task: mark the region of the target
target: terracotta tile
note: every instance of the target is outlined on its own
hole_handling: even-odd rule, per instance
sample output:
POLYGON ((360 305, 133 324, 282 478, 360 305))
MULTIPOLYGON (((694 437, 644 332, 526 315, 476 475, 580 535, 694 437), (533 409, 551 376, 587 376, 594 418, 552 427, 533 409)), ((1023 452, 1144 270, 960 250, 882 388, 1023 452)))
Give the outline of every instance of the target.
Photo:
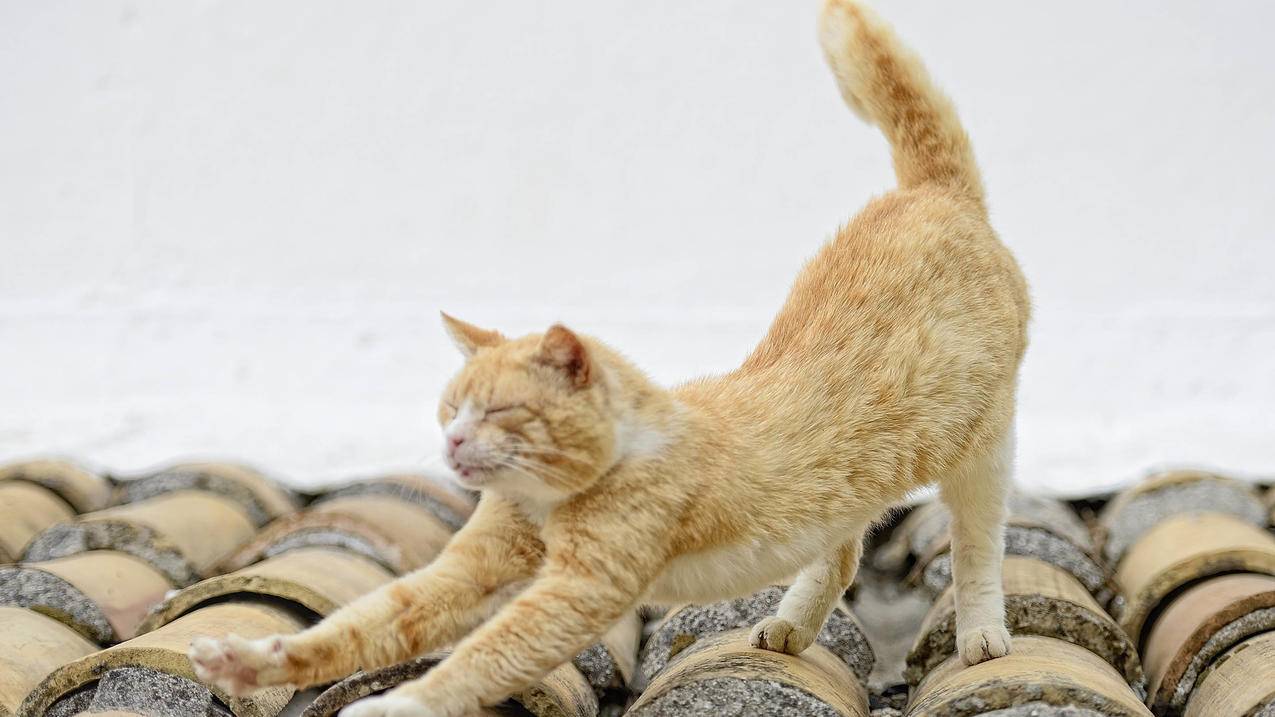
POLYGON ((1126 552, 1148 531, 1164 520, 1177 514, 1206 512, 1227 513, 1257 526, 1266 526, 1267 516, 1256 487, 1218 474, 1196 471, 1170 471, 1155 474, 1120 493, 1106 505, 1100 517, 1096 533, 1104 558, 1112 565, 1118 564, 1126 552))
POLYGON ((296 495, 262 473, 250 467, 231 463, 205 463, 179 463, 147 475, 120 481, 117 490, 120 503, 133 503, 178 490, 202 490, 227 497, 241 504, 258 527, 270 521, 296 511, 301 503, 296 495))
POLYGON ((8 464, 0 467, 0 481, 11 480, 22 480, 44 486, 57 494, 77 512, 82 513, 104 509, 110 504, 112 493, 111 483, 103 477, 69 461, 54 459, 41 459, 8 464))
POLYGON ((1223 715, 1235 715, 1241 717, 1265 717, 1275 711, 1275 632, 1266 632, 1245 641, 1219 656, 1202 676, 1185 709, 1185 717, 1219 717, 1223 715))
MULTIPOLYGON (((106 649, 69 662, 51 673, 26 697, 22 707, 23 713, 39 716, 59 699, 94 683, 103 675, 120 668, 143 668, 133 673, 140 681, 150 672, 161 685, 173 676, 198 684, 186 654, 192 638, 199 636, 221 636, 232 632, 251 639, 278 633, 291 633, 301 628, 301 621, 286 612, 263 605, 229 602, 203 607, 156 630, 106 649)), ((233 698, 213 687, 210 691, 238 717, 273 717, 280 712, 292 694, 292 689, 282 687, 268 689, 248 698, 233 698)))
POLYGON ((55 524, 71 520, 75 516, 72 508, 55 493, 42 486, 21 480, 6 480, 0 483, 0 564, 15 562, 22 555, 32 539, 42 531, 55 524))
POLYGON ((26 609, 11 607, 0 607, 0 717, 12 717, 27 694, 53 670, 69 662, 94 652, 97 647, 58 621, 26 609))
MULTIPOLYGON (((915 692, 907 712, 908 717, 966 717, 1023 705, 1064 706, 1075 709, 1087 709, 1108 717, 1148 717, 1152 714, 1132 690, 1121 675, 1105 661, 1082 647, 1048 637, 1020 636, 1015 639, 1013 654, 967 668, 958 657, 951 657, 928 674, 915 692)), ((1032 714, 1049 714, 1043 708, 1032 714)))
POLYGON ((304 512, 282 518, 270 524, 249 543, 229 557, 221 567, 225 569, 236 569, 273 555, 301 546, 328 546, 337 547, 369 557, 399 575, 427 565, 452 536, 452 529, 435 516, 434 512, 418 503, 387 494, 368 493, 346 495, 318 503, 304 512))
POLYGON ((357 481, 334 489, 326 493, 315 502, 317 506, 328 500, 355 495, 386 495, 409 501, 427 508, 453 530, 458 530, 471 514, 475 504, 474 498, 442 486, 430 479, 423 476, 410 474, 395 474, 357 481))
POLYGON ((1145 663, 1151 686, 1150 705, 1158 712, 1180 714, 1197 683, 1200 673, 1221 654, 1254 635, 1275 630, 1275 577, 1256 574, 1234 574, 1209 579, 1183 592, 1159 616, 1150 630, 1145 651, 1145 663))
MULTIPOLYGON (((1073 530, 1042 522, 1030 516, 1011 516, 1005 531, 1005 555, 1016 555, 1035 558, 1055 565, 1071 573, 1094 597, 1098 602, 1114 612, 1119 612, 1119 604, 1111 604, 1118 599, 1119 591, 1108 568, 1087 545, 1089 540, 1079 544, 1068 536, 1074 534, 1073 530)), ((949 534, 939 533, 918 559, 908 579, 911 584, 923 587, 936 596, 951 584, 952 572, 949 534)))
POLYGON ((748 645, 749 630, 745 628, 703 636, 676 656, 643 693, 626 714, 636 717, 675 717, 702 713, 705 704, 731 705, 746 714, 837 714, 846 717, 868 717, 867 695, 858 678, 840 657, 820 645, 812 646, 799 657, 756 649, 748 645))
MULTIPOLYGON (((1101 657, 1120 674, 1139 697, 1146 696, 1146 685, 1141 664, 1134 645, 1120 627, 1098 604, 1084 587, 1070 574, 1051 564, 1033 558, 1010 556, 1005 559, 1003 580, 1005 589, 1007 625, 1013 635, 1038 635, 1055 638, 1078 645, 1101 657)), ((913 687, 939 664, 955 654, 955 619, 953 590, 949 587, 936 601, 927 615, 907 660, 906 679, 913 687)))
MULTIPOLYGON (((597 700, 587 681, 572 665, 566 664, 558 668, 537 685, 515 696, 507 705, 488 709, 476 717, 504 715, 522 715, 528 712, 536 717, 597 717, 598 707, 597 700)), ((302 713, 302 717, 331 717, 344 707, 359 699, 380 693, 421 676, 438 663, 441 655, 431 655, 375 671, 357 673, 326 690, 302 713)))
POLYGON ((0 569, 0 604, 29 608, 53 617, 98 644, 110 644, 134 637, 142 620, 150 609, 161 601, 172 586, 165 577, 146 562, 125 553, 107 550, 95 550, 47 561, 27 563, 0 569))
POLYGON ((235 572, 210 578, 178 591, 155 608, 140 627, 142 632, 155 630, 207 602, 228 596, 235 596, 241 602, 251 602, 255 596, 285 600, 317 616, 325 616, 358 597, 392 580, 393 575, 377 563, 357 554, 337 549, 318 547, 305 547, 286 552, 235 572))
POLYGON ((1121 623, 1127 633, 1141 646, 1146 637, 1147 622, 1174 591, 1207 577, 1230 572, 1253 572, 1275 575, 1275 537, 1266 531, 1230 514, 1210 513, 1189 513, 1168 518, 1146 532, 1125 554, 1117 570, 1117 579, 1129 602, 1121 623))
POLYGON ((28 547, 25 559, 29 561, 48 560, 94 549, 114 549, 141 558, 162 572, 175 585, 186 585, 213 573, 213 567, 232 550, 249 540, 256 531, 251 519, 239 503, 223 496, 200 490, 177 490, 139 502, 82 515, 74 522, 55 525, 37 536, 28 547))
MULTIPOLYGON (((654 628, 642 651, 640 666, 645 681, 653 680, 683 650, 692 644, 716 633, 742 628, 750 628, 764 617, 774 614, 785 590, 783 586, 774 586, 747 597, 704 605, 685 605, 670 609, 654 628)), ((872 671, 874 655, 861 626, 847 605, 841 601, 815 641, 840 658, 862 681, 872 671)))

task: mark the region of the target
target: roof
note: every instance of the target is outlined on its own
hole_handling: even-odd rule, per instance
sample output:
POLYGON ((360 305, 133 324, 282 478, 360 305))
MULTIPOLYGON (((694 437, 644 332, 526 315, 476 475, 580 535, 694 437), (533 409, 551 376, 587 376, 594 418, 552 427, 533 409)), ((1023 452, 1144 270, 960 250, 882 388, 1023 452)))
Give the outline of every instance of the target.
MULTIPOLYGON (((785 588, 776 586, 737 600, 630 615, 600 642, 494 713, 562 717, 720 715, 954 716, 1255 715, 1275 710, 1275 536, 1270 532, 1272 497, 1243 482, 1205 472, 1156 474, 1108 500, 1104 496, 1070 503, 1035 495, 1014 495, 1006 538, 1006 617, 1016 640, 1013 655, 966 669, 956 658, 947 511, 938 503, 921 504, 878 534, 857 581, 811 649, 796 658, 749 648, 746 629, 774 609, 785 588)), ((248 466, 216 463, 180 464, 127 480, 100 475, 65 461, 35 461, 0 467, 0 564, 0 607, 0 715, 332 715, 347 703, 421 674, 437 662, 434 655, 299 694, 281 687, 241 700, 198 684, 184 654, 192 636, 235 632, 249 637, 300 630, 363 593, 430 562, 472 509, 472 498, 411 474, 362 479, 317 495, 300 495, 248 466)))

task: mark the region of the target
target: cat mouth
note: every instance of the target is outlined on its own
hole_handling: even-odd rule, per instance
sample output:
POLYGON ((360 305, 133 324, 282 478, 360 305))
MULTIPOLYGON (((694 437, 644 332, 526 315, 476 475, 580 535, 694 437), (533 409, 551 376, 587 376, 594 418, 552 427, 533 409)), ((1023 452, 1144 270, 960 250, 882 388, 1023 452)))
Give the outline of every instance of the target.
POLYGON ((453 471, 458 477, 460 482, 468 486, 476 486, 487 482, 495 472, 496 468, 492 466, 466 464, 455 462, 451 467, 453 471))

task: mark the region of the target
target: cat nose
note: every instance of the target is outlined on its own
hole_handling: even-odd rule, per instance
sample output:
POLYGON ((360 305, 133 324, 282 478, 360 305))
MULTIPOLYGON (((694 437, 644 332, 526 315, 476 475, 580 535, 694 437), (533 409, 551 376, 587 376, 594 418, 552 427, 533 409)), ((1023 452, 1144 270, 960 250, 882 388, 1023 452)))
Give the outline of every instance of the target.
POLYGON ((454 436, 449 438, 449 446, 453 449, 459 447, 465 441, 464 437, 458 436, 454 436))

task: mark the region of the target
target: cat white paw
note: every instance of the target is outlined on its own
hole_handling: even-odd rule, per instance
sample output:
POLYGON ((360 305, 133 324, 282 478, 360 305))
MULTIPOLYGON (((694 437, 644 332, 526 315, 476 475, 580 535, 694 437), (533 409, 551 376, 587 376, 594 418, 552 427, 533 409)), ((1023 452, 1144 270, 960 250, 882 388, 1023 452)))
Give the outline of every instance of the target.
POLYGON ((775 616, 771 616, 763 619, 753 627, 749 640, 751 646, 766 650, 794 655, 800 654, 812 644, 815 636, 814 632, 802 626, 795 625, 785 619, 775 616))
POLYGON ((188 651, 188 657, 195 673, 200 681, 220 688, 232 696, 246 696, 262 688, 286 683, 285 658, 282 636, 274 636, 256 640, 250 640, 231 634, 221 638, 194 638, 188 651))
POLYGON ((1002 626, 991 626, 967 630, 958 634, 957 644, 962 660, 967 665, 973 665, 1007 655, 1011 652, 1011 638, 1009 632, 1002 626))
POLYGON ((437 717, 441 714, 429 708, 413 698, 390 695, 385 695, 360 700, 344 708, 339 712, 338 717, 437 717))

